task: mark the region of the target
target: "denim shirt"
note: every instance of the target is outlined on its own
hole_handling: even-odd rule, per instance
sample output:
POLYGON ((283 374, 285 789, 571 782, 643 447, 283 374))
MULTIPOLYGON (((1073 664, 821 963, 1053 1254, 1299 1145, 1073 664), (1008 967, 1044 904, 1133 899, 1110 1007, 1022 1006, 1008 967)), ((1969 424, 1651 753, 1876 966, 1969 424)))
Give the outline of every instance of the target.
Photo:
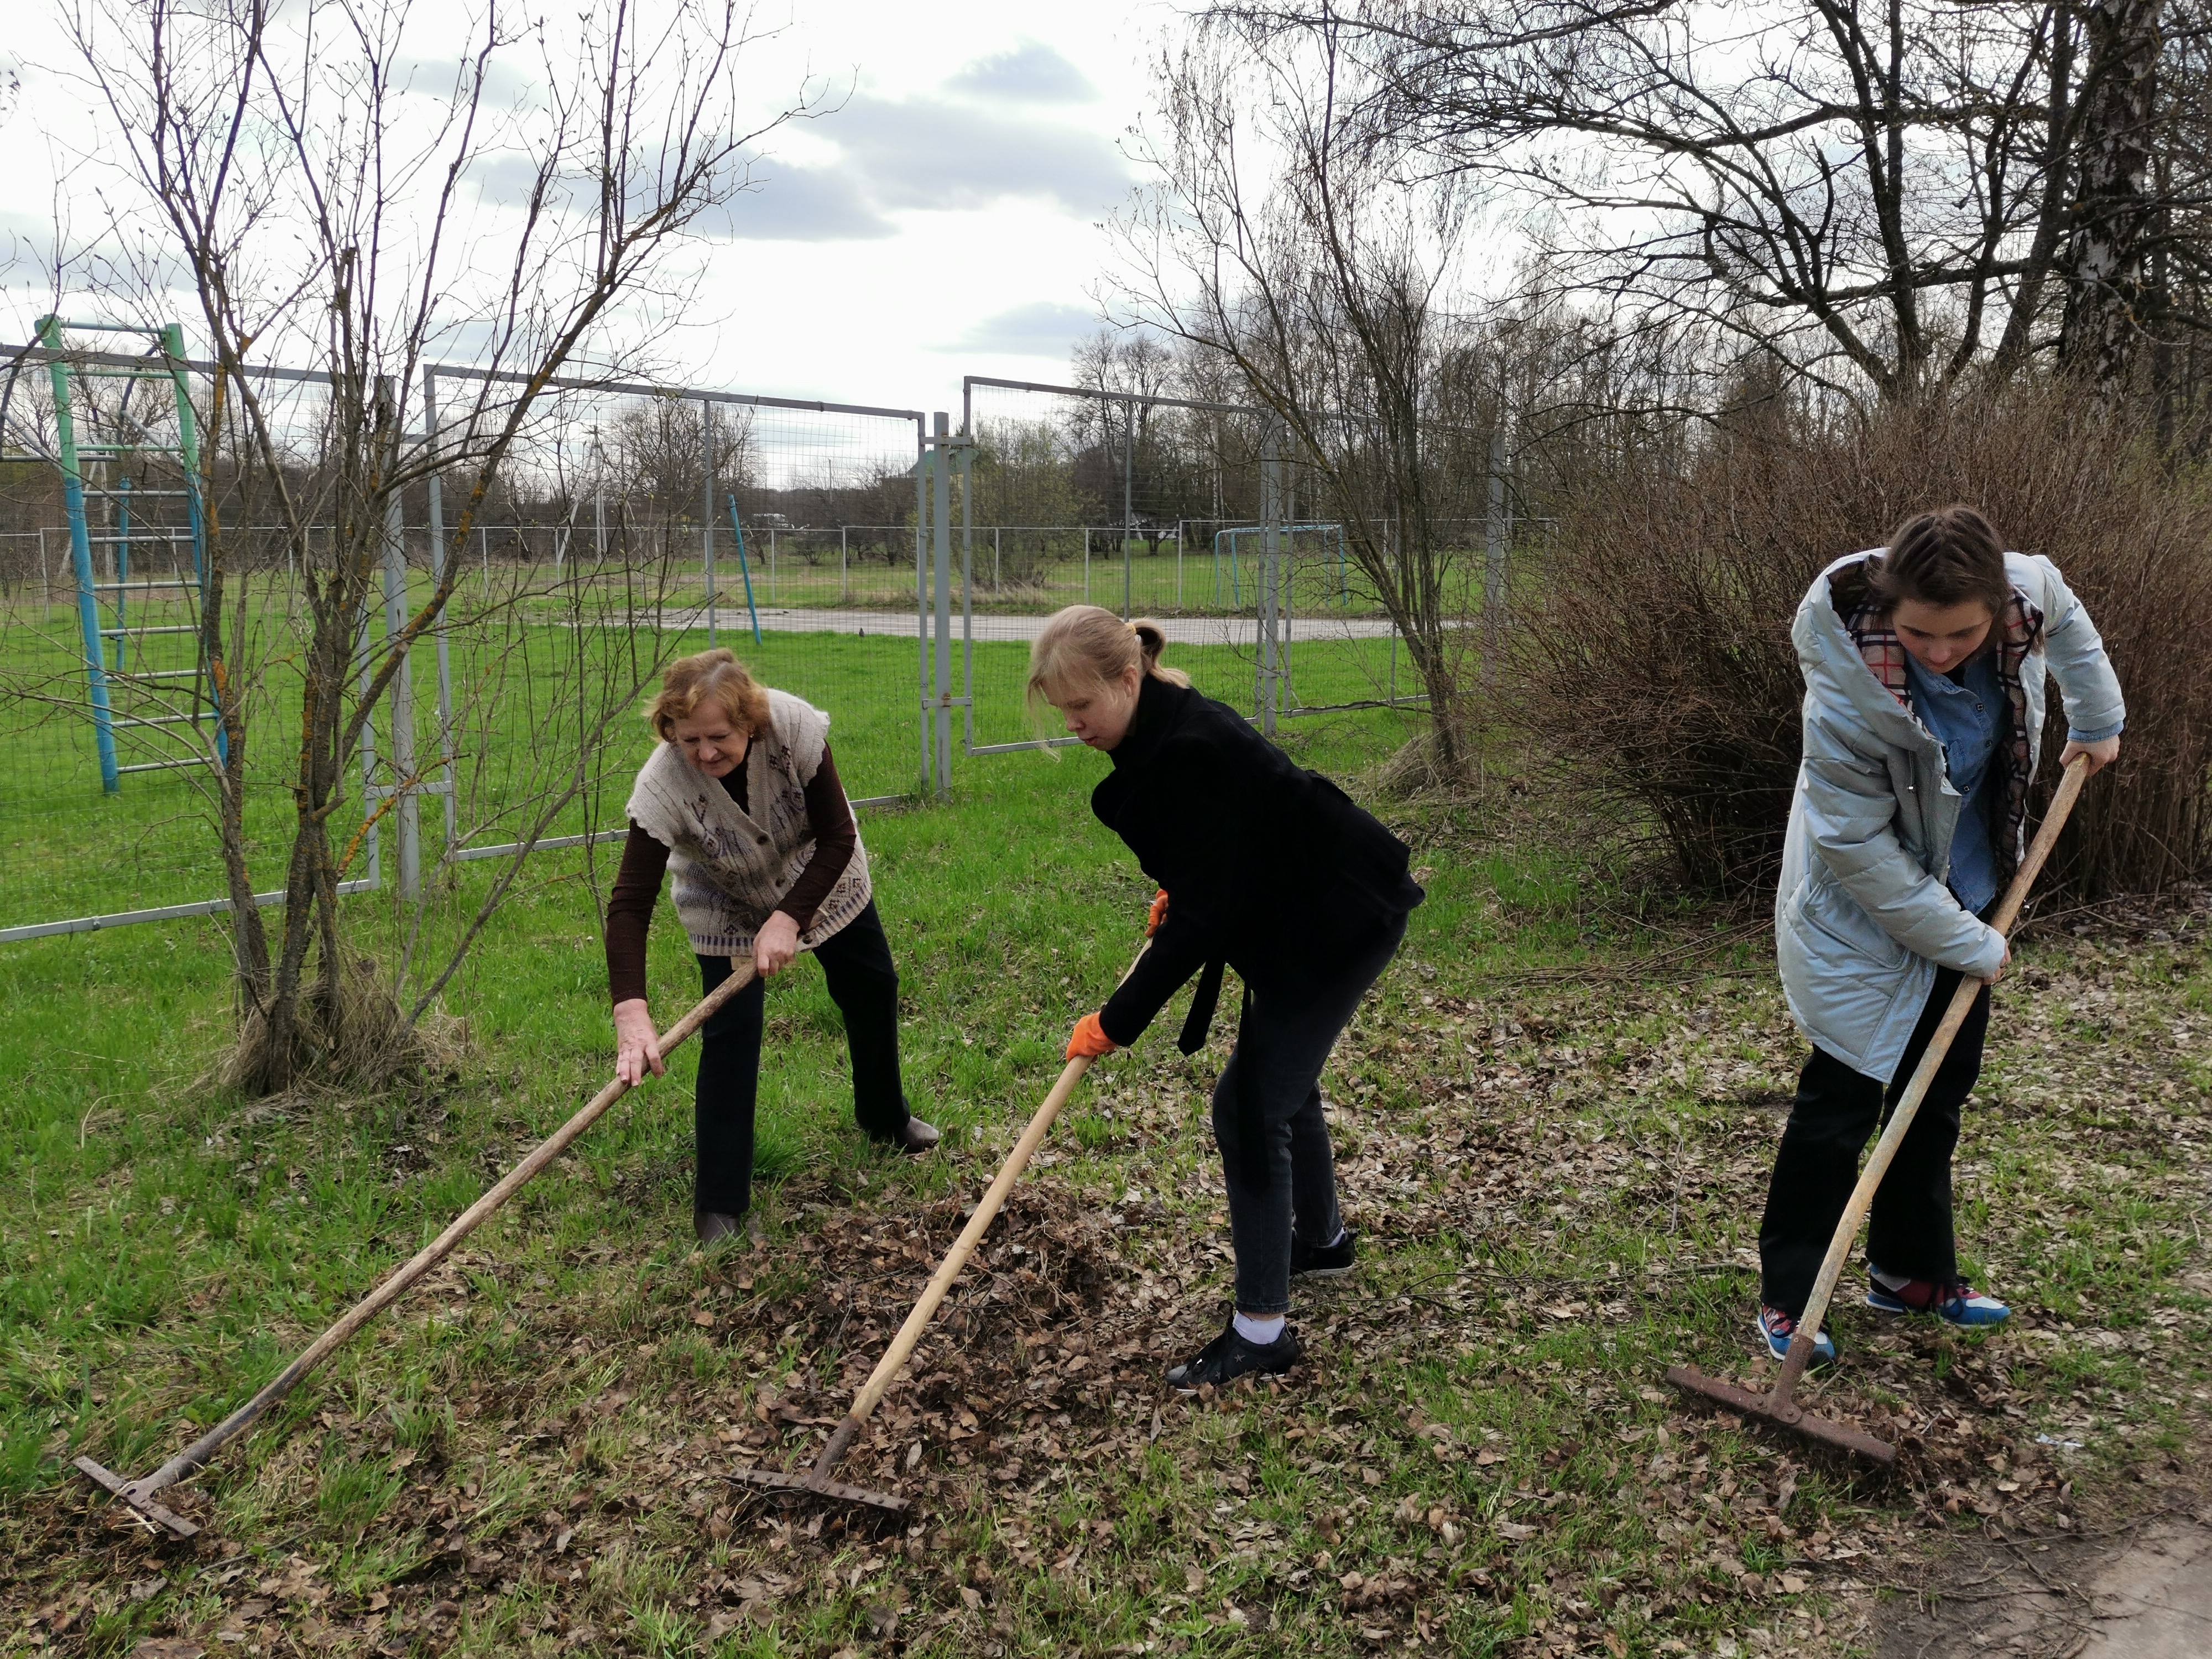
POLYGON ((1984 651, 1966 663, 1959 679, 1931 672, 1908 653, 1907 672, 1913 709, 1926 727, 1943 745, 1948 781, 1963 799, 1949 854, 1948 888, 1966 911, 1978 915, 1996 896, 1997 874, 1989 817, 1996 799, 1992 783, 1996 772, 1990 766, 2007 709, 1994 652, 1984 651))

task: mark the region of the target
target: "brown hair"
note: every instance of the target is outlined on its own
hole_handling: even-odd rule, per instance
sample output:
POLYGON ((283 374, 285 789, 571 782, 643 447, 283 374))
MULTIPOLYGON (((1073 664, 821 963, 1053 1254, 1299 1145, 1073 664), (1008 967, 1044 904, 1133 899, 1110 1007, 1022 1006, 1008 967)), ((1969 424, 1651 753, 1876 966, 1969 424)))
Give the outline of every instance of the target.
POLYGON ((2005 568, 2002 545, 1988 520, 1972 507, 1954 505, 1911 516, 1898 527, 1881 558, 1868 561, 1865 568, 1870 597, 1883 611, 1893 611, 1900 601, 1910 600, 1940 607, 1978 601, 1988 606, 1993 617, 2003 618, 2011 601, 2011 585, 2005 568))
POLYGON ((769 721, 768 692, 728 649, 719 647, 675 660, 665 672, 661 689, 647 712, 647 720, 662 740, 671 740, 673 724, 696 713, 702 704, 714 704, 750 737, 760 732, 769 721))
POLYGON ((1191 684, 1186 673, 1164 666, 1160 659, 1167 641, 1161 625, 1147 618, 1127 622, 1097 605, 1080 605, 1066 607, 1049 618, 1033 643, 1026 693, 1033 708, 1056 696, 1117 682, 1132 666, 1140 666, 1145 675, 1184 687, 1191 684))

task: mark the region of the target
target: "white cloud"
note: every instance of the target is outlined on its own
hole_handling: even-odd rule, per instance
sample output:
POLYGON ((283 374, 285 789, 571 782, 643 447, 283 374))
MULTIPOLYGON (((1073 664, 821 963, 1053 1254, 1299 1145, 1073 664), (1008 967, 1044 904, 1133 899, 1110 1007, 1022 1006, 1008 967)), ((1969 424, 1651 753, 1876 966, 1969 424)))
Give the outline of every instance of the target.
MULTIPOLYGON (((956 407, 961 371, 1052 379, 1070 343, 1096 325, 1090 295, 1109 254, 1097 224, 1128 191, 1135 176, 1118 143, 1145 103, 1148 33, 1172 20, 1153 0, 1117 8, 1037 8, 1031 0, 971 0, 956 30, 939 14, 887 0, 810 0, 789 25, 747 49, 741 70, 764 118, 805 84, 824 98, 820 116, 772 133, 750 171, 754 185, 711 220, 685 259, 696 290, 680 281, 629 307, 645 334, 673 319, 653 352, 669 374, 696 386, 893 406, 956 407)), ((82 198, 92 176, 63 182, 73 155, 109 145, 51 9, 19 5, 37 21, 0 50, 21 53, 24 91, 4 131, 16 145, 0 186, 0 337, 16 339, 48 301, 36 248, 52 246, 56 203, 82 198)), ((428 108, 450 88, 468 30, 434 9, 408 43, 405 85, 428 108)), ((526 42, 485 90, 495 110, 529 109, 544 93, 543 66, 526 42)), ((494 164, 472 179, 460 229, 487 212, 495 229, 524 179, 520 169, 494 164)), ((193 328, 187 292, 159 304, 193 328)), ((87 199, 73 228, 80 236, 101 213, 87 199)), ((163 240, 153 216, 140 215, 145 237, 163 240)))
POLYGON ((1047 357, 1065 362, 1075 342, 1097 331, 1103 325, 1096 309, 1053 301, 1035 301, 1009 308, 977 322, 939 350, 1047 357))
POLYGON ((1020 101, 1058 104, 1095 100, 1098 90, 1075 64, 1048 45, 1032 40, 1008 51, 970 63, 945 83, 951 91, 1020 101))

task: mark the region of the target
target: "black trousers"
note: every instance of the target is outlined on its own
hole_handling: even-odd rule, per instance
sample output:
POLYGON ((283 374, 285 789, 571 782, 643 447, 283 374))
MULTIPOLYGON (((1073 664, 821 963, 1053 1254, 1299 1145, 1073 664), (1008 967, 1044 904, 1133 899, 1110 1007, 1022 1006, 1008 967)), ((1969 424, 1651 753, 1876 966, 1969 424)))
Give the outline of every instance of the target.
POLYGON ((1402 918, 1296 988, 1248 994, 1234 1052, 1217 1082, 1212 1098, 1212 1127, 1222 1158, 1236 1266, 1235 1304, 1240 1312, 1261 1317, 1287 1311, 1293 1232, 1316 1247, 1329 1244, 1341 1227, 1333 1155, 1318 1083, 1333 1045, 1398 948, 1407 927, 1402 918))
MULTIPOLYGON (((759 1058, 764 1013, 764 984, 757 979, 717 1011, 703 1028, 695 1098, 696 1167, 695 1210, 738 1215, 750 1208, 759 1058)), ((900 1081, 897 1042, 898 975, 873 902, 853 921, 812 951, 846 1024, 859 1126, 872 1138, 887 1140, 898 1137, 910 1116, 900 1081)), ((703 995, 722 983, 732 971, 727 957, 699 957, 703 995)))
MULTIPOLYGON (((1764 1304, 1800 1316, 1857 1178, 1860 1153, 1895 1109, 1961 979, 1960 974, 1946 969, 1939 973, 1895 1074, 1886 1086, 1816 1048, 1803 1068, 1776 1159, 1759 1235, 1764 1304)), ((1874 1198, 1866 1259, 1886 1273, 1948 1285, 1957 1278, 1952 1210, 1951 1161, 1960 1127, 1961 1108, 1978 1077, 1989 1018, 1990 993, 1985 985, 1963 1023, 1874 1198)))

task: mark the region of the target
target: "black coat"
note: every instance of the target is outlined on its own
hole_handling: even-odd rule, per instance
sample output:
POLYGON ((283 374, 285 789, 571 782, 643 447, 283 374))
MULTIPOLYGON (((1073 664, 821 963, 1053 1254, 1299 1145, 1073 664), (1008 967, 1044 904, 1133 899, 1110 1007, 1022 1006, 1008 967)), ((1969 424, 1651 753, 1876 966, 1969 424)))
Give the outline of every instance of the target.
POLYGON ((1185 1035, 1186 1053, 1200 1042, 1224 961, 1258 994, 1328 978, 1345 956, 1394 927, 1425 896, 1407 873, 1408 848, 1324 776, 1299 768, 1229 707, 1166 681, 1146 678, 1130 730, 1109 755, 1114 769, 1093 791, 1093 811, 1128 845, 1147 875, 1170 895, 1167 918, 1136 969, 1105 1006, 1101 1020, 1107 1036, 1123 1047, 1134 1041, 1179 987, 1202 968, 1209 969, 1185 1035))

